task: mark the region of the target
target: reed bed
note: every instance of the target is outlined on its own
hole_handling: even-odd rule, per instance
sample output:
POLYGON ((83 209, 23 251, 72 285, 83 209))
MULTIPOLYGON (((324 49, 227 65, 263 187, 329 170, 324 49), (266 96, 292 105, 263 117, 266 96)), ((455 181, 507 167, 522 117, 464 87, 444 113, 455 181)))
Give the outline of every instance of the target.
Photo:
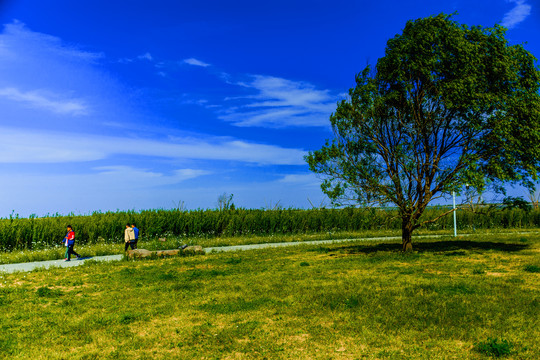
MULTIPOLYGON (((313 209, 309 210, 295 209, 264 210, 260 209, 209 210, 169 210, 159 209, 139 211, 95 212, 88 215, 58 215, 22 218, 15 214, 0 220, 0 251, 27 250, 42 250, 57 246, 65 234, 66 225, 71 223, 77 234, 77 243, 81 245, 102 244, 115 244, 123 242, 123 232, 126 223, 136 223, 140 229, 142 240, 152 240, 162 237, 175 237, 183 239, 211 239, 225 237, 267 237, 283 235, 330 233, 338 232, 393 231, 401 230, 401 223, 396 209, 388 208, 345 208, 343 209, 313 209)), ((540 210, 509 209, 493 211, 486 215, 464 211, 457 211, 458 230, 473 231, 481 229, 527 229, 540 227, 540 210)), ((453 217, 448 215, 425 229, 431 231, 450 231, 453 227, 453 217)), ((431 207, 425 213, 424 218, 434 217, 449 209, 444 207, 431 207)))

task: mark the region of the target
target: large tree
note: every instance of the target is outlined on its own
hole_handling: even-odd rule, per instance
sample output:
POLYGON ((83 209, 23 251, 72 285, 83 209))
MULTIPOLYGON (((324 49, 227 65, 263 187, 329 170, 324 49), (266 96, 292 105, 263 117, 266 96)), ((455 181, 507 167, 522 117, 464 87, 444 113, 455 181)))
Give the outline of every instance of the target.
POLYGON ((510 45, 505 38, 506 29, 497 25, 491 28, 476 26, 470 27, 455 22, 450 15, 442 15, 408 21, 403 31, 387 42, 385 56, 378 60, 374 70, 367 66, 356 78, 356 86, 350 89, 348 98, 340 102, 330 120, 335 135, 319 150, 310 152, 306 159, 311 170, 324 178, 321 188, 337 204, 396 204, 401 218, 403 250, 412 249, 411 236, 415 229, 440 218, 427 219, 421 216, 430 202, 467 186, 482 193, 489 185, 502 192, 507 182, 531 187, 536 178, 540 163, 540 74, 534 57, 520 45, 510 45))

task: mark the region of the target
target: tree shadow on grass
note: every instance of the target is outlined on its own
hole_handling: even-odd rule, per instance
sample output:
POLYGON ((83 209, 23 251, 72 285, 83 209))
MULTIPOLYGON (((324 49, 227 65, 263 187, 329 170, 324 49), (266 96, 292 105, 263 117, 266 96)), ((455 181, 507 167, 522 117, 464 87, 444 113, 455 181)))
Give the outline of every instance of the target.
MULTIPOLYGON (((492 250, 506 252, 518 252, 529 248, 529 244, 521 244, 498 242, 483 242, 460 240, 455 241, 414 242, 413 243, 413 251, 422 253, 423 252, 441 253, 448 256, 457 255, 465 255, 467 251, 473 251, 480 252, 492 250)), ((402 243, 384 243, 375 245, 347 245, 336 248, 326 248, 327 252, 344 252, 350 254, 360 253, 367 254, 379 252, 402 252, 402 243)))

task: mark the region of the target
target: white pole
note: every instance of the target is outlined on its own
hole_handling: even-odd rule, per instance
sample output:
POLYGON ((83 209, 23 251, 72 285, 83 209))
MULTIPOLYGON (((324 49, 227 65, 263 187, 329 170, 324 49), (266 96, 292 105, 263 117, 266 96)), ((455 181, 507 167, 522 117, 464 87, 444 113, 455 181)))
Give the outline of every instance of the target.
POLYGON ((453 205, 454 213, 453 211, 454 225, 454 237, 457 237, 457 228, 456 211, 455 194, 454 190, 453 192, 452 190, 453 200, 453 205))

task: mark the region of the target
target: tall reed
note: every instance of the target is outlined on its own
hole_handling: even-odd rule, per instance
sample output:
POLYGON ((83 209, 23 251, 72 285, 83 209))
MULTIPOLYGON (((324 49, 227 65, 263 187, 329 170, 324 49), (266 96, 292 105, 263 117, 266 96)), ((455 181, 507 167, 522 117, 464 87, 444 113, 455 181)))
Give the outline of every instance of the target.
MULTIPOLYGON (((54 215, 41 217, 31 216, 25 219, 15 215, 0 220, 0 251, 10 251, 16 249, 43 249, 60 243, 65 234, 66 224, 71 224, 76 232, 78 244, 107 243, 123 242, 123 232, 126 223, 136 223, 140 229, 142 239, 153 239, 164 236, 195 237, 208 237, 229 236, 314 233, 339 231, 388 230, 398 230, 402 226, 396 209, 368 208, 316 209, 305 210, 297 209, 283 209, 269 210, 240 208, 232 210, 170 210, 158 209, 139 211, 95 212, 89 215, 54 215)), ((540 227, 540 210, 527 211, 519 209, 503 210, 499 209, 486 215, 463 211, 457 211, 458 229, 468 231, 479 229, 512 228, 533 228, 540 227)), ((427 230, 449 230, 453 228, 453 217, 449 215, 427 226, 427 230)), ((432 218, 449 209, 435 206, 427 209, 424 218, 432 218)))

